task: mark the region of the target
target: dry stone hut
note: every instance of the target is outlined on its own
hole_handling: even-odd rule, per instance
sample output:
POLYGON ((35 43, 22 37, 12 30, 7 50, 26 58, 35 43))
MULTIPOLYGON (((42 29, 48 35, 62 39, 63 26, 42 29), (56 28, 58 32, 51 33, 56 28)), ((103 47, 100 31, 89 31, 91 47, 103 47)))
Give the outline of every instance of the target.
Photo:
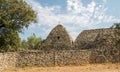
POLYGON ((50 33, 45 41, 43 45, 40 49, 44 50, 48 50, 52 49, 57 50, 65 50, 63 49, 67 50, 66 49, 68 50, 69 48, 70 50, 73 43, 73 39, 72 38, 68 33, 65 28, 61 25, 57 25, 50 33))
POLYGON ((113 29, 107 28, 109 29, 103 29, 87 30, 83 31, 77 38, 75 41, 75 47, 76 49, 85 50, 91 50, 91 54, 90 59, 91 63, 97 63, 112 62, 120 62, 120 45, 118 44, 117 43, 117 42, 120 38, 117 34, 118 31, 119 33, 119 30, 113 29))
POLYGON ((96 48, 102 46, 113 46, 117 43, 114 42, 118 40, 116 39, 120 39, 117 37, 116 31, 118 30, 115 29, 108 28, 104 29, 100 29, 90 30, 85 30, 79 34, 76 40, 75 41, 75 48, 80 49, 87 49, 96 48))

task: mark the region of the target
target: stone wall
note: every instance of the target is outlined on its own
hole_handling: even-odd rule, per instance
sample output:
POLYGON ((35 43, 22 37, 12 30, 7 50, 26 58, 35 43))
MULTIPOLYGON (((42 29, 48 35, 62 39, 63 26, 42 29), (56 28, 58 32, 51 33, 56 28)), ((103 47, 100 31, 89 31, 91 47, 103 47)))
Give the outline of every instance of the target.
POLYGON ((119 38, 120 40, 120 37, 116 34, 117 30, 116 29, 112 29, 108 28, 109 29, 101 29, 89 30, 85 30, 79 34, 75 41, 74 45, 75 49, 85 49, 98 48, 102 46, 111 46, 115 47, 116 46, 116 42, 119 38))
POLYGON ((106 48, 106 46, 102 46, 102 47, 91 49, 90 63, 119 63, 120 61, 120 46, 115 47, 111 47, 107 46, 106 48))
POLYGON ((52 50, 50 49, 59 50, 70 50, 73 43, 73 39, 72 38, 67 31, 66 28, 61 25, 58 25, 54 28, 53 28, 47 37, 43 44, 40 48, 40 50, 52 50))
POLYGON ((54 62, 55 60, 54 59, 55 55, 54 51, 29 51, 25 52, 20 52, 18 58, 16 65, 19 67, 20 65, 20 67, 27 66, 54 66, 54 62))
POLYGON ((75 65, 87 64, 92 63, 104 63, 109 62, 116 63, 120 62, 120 50, 119 46, 118 48, 110 48, 112 49, 105 48, 101 48, 101 47, 96 49, 82 50, 61 50, 57 51, 53 50, 47 51, 35 51, 19 52, 14 52, 4 53, 0 53, 0 71, 2 71, 4 69, 13 67, 17 67, 32 66, 43 66, 41 67, 48 66, 58 66, 75 65))
POLYGON ((91 54, 90 53, 92 52, 88 51, 86 51, 82 50, 84 51, 69 50, 54 51, 50 50, 52 51, 34 51, 20 52, 16 52, 4 53, 0 53, 0 71, 2 71, 4 69, 13 67, 17 67, 32 66, 43 66, 41 67, 48 66, 57 66, 72 65, 78 65, 82 64, 89 63, 90 58, 89 58, 91 54))
POLYGON ((19 54, 20 53, 14 52, 10 52, 8 53, 0 53, 0 71, 2 71, 4 69, 12 67, 15 67, 16 65, 19 54))
POLYGON ((56 51, 55 54, 55 65, 58 66, 71 65, 75 65, 88 64, 90 61, 91 51, 89 50, 62 50, 60 51, 56 51))
POLYGON ((120 32, 119 30, 115 29, 105 28, 107 29, 100 29, 90 30, 86 30, 80 33, 80 34, 75 41, 74 46, 75 48, 73 49, 82 50, 91 50, 90 63, 103 63, 110 62, 115 63, 120 62, 120 44, 117 43, 117 42, 120 38, 120 36, 119 36, 115 33, 120 32))

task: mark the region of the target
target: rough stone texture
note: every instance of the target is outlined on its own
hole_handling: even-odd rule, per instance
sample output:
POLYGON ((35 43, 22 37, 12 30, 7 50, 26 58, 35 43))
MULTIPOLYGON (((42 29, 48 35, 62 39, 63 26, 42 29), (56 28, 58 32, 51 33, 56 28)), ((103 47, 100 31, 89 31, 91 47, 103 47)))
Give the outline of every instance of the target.
POLYGON ((91 51, 87 50, 59 50, 61 51, 56 51, 55 54, 55 65, 58 66, 71 65, 76 65, 87 64, 91 61, 90 60, 91 51))
POLYGON ((75 49, 84 49, 99 48, 101 46, 113 46, 111 47, 115 46, 117 40, 120 39, 117 35, 116 32, 117 30, 116 29, 112 29, 108 28, 109 29, 100 29, 90 30, 86 30, 81 33, 80 34, 75 41, 74 45, 75 49))
POLYGON ((0 71, 2 71, 4 69, 12 67, 17 67, 32 66, 43 66, 41 67, 46 66, 58 66, 73 65, 78 65, 86 63, 89 63, 90 58, 89 58, 91 54, 90 53, 92 52, 88 51, 84 51, 86 50, 81 51, 73 50, 67 50, 55 51, 49 50, 51 51, 35 51, 19 52, 4 53, 0 53, 0 71))
POLYGON ((18 57, 18 53, 16 52, 12 53, 10 52, 8 53, 0 53, 0 71, 3 71, 1 70, 8 68, 17 66, 16 65, 16 64, 18 57))
POLYGON ((120 46, 118 47, 106 47, 102 46, 102 47, 94 49, 92 49, 90 59, 91 62, 89 63, 105 63, 107 62, 110 63, 108 62, 112 63, 110 62, 115 63, 116 63, 120 62, 120 46))
POLYGON ((19 55, 17 63, 17 66, 21 66, 19 67, 24 66, 54 66, 54 54, 55 56, 54 51, 28 51, 26 52, 20 52, 19 55))
POLYGON ((46 50, 51 50, 51 48, 55 50, 65 50, 68 49, 66 50, 70 49, 73 43, 73 39, 72 38, 68 33, 65 28, 61 25, 57 25, 50 33, 45 41, 45 42, 41 48, 39 49, 46 50))
POLYGON ((91 54, 90 59, 91 62, 89 63, 101 63, 110 62, 115 63, 120 62, 120 45, 117 43, 120 38, 120 35, 119 37, 116 33, 120 31, 116 29, 112 29, 108 28, 110 29, 104 29, 90 30, 86 30, 81 33, 77 38, 74 44, 75 44, 75 49, 90 50, 91 50, 91 54))

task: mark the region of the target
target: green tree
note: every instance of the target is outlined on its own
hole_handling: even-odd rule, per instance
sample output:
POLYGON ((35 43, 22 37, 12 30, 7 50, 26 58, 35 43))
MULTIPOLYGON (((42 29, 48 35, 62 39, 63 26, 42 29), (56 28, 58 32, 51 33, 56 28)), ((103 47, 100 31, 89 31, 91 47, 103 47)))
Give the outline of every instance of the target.
POLYGON ((36 35, 34 34, 30 36, 27 38, 27 41, 25 40, 22 41, 21 46, 23 48, 26 50, 35 50, 39 49, 43 42, 43 41, 40 37, 36 37, 36 35))
MULTIPOLYGON (((112 28, 116 28, 117 29, 116 33, 119 37, 120 35, 120 23, 114 23, 112 27, 112 28)), ((119 44, 120 43, 120 39, 118 39, 117 44, 119 44)))
POLYGON ((29 49, 33 49, 31 50, 35 49, 39 49, 39 48, 42 44, 42 39, 38 37, 37 38, 35 34, 31 35, 30 38, 29 36, 27 40, 28 48, 29 49))
POLYGON ((27 40, 26 42, 26 40, 22 40, 21 43, 21 49, 24 50, 28 50, 27 40))
POLYGON ((113 28, 120 29, 120 23, 114 23, 112 27, 113 28))
POLYGON ((112 27, 113 28, 119 29, 117 31, 117 33, 120 37, 120 23, 114 23, 112 27))
POLYGON ((31 22, 35 22, 36 18, 36 14, 32 8, 23 0, 0 0, 0 51, 12 51, 19 50, 19 46, 20 40, 18 33, 21 32, 23 31, 21 30, 25 27, 28 27, 31 22))
POLYGON ((5 29, 4 33, 1 33, 0 36, 0 50, 1 52, 14 51, 20 50, 20 39, 17 32, 15 32, 12 30, 6 31, 5 29))

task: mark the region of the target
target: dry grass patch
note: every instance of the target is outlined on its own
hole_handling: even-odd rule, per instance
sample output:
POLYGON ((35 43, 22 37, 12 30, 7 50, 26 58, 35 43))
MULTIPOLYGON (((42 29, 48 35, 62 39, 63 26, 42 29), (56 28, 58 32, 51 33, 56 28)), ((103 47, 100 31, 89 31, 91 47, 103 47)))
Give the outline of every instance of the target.
POLYGON ((31 67, 17 68, 12 68, 2 71, 5 72, 120 72, 120 64, 89 64, 87 65, 75 66, 71 66, 57 67, 31 67))

